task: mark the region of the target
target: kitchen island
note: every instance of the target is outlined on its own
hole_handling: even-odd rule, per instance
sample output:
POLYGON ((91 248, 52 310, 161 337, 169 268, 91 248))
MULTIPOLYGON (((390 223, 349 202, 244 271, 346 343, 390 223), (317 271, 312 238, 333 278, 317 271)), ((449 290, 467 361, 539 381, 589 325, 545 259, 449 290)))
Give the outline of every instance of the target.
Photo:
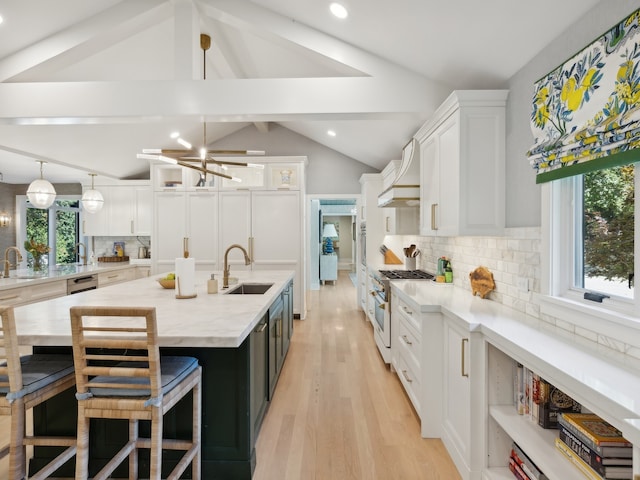
MULTIPOLYGON (((231 295, 227 293, 207 294, 206 283, 210 272, 196 272, 196 298, 175 299, 175 290, 163 289, 156 281, 162 274, 15 308, 19 344, 32 346, 37 351, 68 353, 71 343, 69 309, 75 305, 152 306, 156 308, 159 342, 163 354, 196 356, 203 368, 202 453, 202 478, 250 478, 255 467, 255 441, 269 396, 268 386, 274 385, 289 344, 281 339, 291 335, 290 326, 293 271, 238 272, 239 283, 273 283, 264 294, 231 295)), ((70 391, 34 413, 34 427, 40 434, 57 435, 75 435, 75 392, 70 391)), ((91 475, 112 454, 126 437, 126 423, 120 429, 98 423, 92 430, 91 475)), ((190 399, 186 399, 165 418, 165 435, 179 437, 188 436, 191 425, 190 399)), ((46 462, 45 452, 36 452, 30 468, 37 470, 46 462)), ((162 460, 169 465, 176 460, 169 451, 162 460)), ((74 477, 70 467, 59 475, 74 477)), ((141 455, 142 476, 147 460, 141 455)))

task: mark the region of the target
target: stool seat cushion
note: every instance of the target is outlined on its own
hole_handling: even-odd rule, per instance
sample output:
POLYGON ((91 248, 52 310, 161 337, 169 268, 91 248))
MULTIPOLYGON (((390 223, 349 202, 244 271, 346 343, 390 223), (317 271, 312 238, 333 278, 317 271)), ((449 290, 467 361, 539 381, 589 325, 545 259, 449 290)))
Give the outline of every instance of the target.
MULTIPOLYGON (((90 393, 94 397, 149 397, 151 394, 147 377, 123 377, 97 376, 90 380, 88 384, 90 393), (91 383, 104 383, 129 384, 134 385, 138 384, 142 387, 138 389, 120 388, 91 388, 91 383)), ((163 356, 160 361, 161 381, 161 388, 162 394, 165 394, 173 389, 184 378, 192 372, 198 367, 198 362, 196 358, 184 356, 163 356)), ((134 368, 137 367, 146 367, 146 363, 142 362, 119 362, 116 367, 134 368)))
MULTIPOLYGON (((9 393, 9 386, 4 386, 0 387, 0 395, 6 395, 8 400, 13 400, 23 397, 40 389, 74 372, 73 358, 71 356, 54 354, 33 354, 20 357, 21 364, 23 388, 19 391, 9 393)), ((8 375, 0 375, 0 382, 8 382, 8 375)))

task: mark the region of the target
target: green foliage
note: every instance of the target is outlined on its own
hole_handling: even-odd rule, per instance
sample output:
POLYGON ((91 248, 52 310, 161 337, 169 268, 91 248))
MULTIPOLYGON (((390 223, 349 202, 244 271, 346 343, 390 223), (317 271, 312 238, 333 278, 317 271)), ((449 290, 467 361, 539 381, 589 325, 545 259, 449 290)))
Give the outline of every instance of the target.
POLYGON ((621 167, 588 173, 584 175, 584 253, 585 275, 592 276, 601 276, 608 280, 626 281, 630 274, 634 272, 634 167, 630 165, 621 167))
POLYGON ((79 205, 77 200, 56 200, 56 209, 45 209, 27 208, 27 217, 26 230, 27 238, 38 243, 43 243, 51 246, 55 240, 56 264, 76 263, 75 245, 78 241, 79 236, 78 231, 77 209, 79 205), (55 214, 56 224, 56 231, 54 240, 49 242, 49 216, 55 214))

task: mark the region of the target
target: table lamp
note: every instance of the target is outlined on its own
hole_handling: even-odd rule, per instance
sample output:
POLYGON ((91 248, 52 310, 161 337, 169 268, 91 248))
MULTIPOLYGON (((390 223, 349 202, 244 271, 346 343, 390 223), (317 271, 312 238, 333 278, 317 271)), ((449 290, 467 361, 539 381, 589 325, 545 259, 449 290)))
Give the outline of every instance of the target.
POLYGON ((339 238, 334 224, 330 223, 326 223, 323 228, 323 232, 322 235, 323 239, 326 239, 324 250, 324 254, 330 254, 334 253, 333 244, 333 238, 339 238))

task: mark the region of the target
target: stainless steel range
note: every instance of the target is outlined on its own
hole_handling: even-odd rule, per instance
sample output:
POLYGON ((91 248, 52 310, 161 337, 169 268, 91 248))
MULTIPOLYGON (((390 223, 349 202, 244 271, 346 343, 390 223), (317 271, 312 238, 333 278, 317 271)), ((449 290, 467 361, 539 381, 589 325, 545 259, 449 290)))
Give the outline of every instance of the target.
POLYGON ((390 281, 395 280, 407 279, 412 280, 434 280, 434 275, 421 270, 381 270, 372 276, 372 289, 371 293, 375 300, 375 307, 374 338, 382 357, 386 363, 390 363, 391 359, 391 334, 392 330, 390 281))

